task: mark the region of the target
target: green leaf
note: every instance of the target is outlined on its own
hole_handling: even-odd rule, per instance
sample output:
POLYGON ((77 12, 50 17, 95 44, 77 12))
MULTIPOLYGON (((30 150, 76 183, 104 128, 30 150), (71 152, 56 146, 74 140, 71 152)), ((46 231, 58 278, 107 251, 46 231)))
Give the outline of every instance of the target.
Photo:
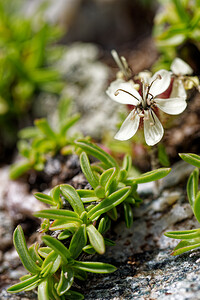
POLYGON ((124 209, 125 219, 126 227, 129 228, 130 228, 133 223, 133 214, 131 206, 127 203, 123 203, 124 209))
POLYGON ((72 258, 71 257, 71 255, 68 249, 59 241, 50 236, 43 236, 42 239, 45 244, 54 250, 57 254, 61 256, 63 260, 66 264, 68 263, 68 259, 72 258))
POLYGON ((82 154, 81 152, 80 159, 80 163, 82 171, 84 174, 86 178, 94 190, 98 185, 98 180, 94 173, 93 172, 91 168, 91 166, 88 158, 86 153, 84 151, 82 154))
POLYGON ((66 293, 66 291, 68 291, 72 285, 74 280, 74 272, 72 268, 66 266, 62 266, 61 271, 60 279, 58 285, 56 289, 58 294, 60 296, 66 293))
POLYGON ((102 187, 104 187, 105 191, 107 192, 111 184, 116 177, 117 174, 116 169, 117 168, 113 168, 109 169, 105 171, 101 174, 99 182, 102 187))
POLYGON ((38 137, 39 131, 38 129, 32 126, 24 128, 23 129, 19 131, 18 136, 21 139, 30 139, 38 137))
POLYGON ((44 262, 43 261, 38 254, 39 243, 38 245, 38 243, 34 243, 33 245, 28 248, 29 253, 31 257, 35 262, 37 265, 42 266, 40 265, 44 262))
POLYGON ((75 189, 71 186, 66 184, 62 184, 60 185, 60 189, 62 193, 62 194, 67 200, 70 204, 74 210, 78 215, 82 215, 80 214, 85 211, 83 204, 78 194, 75 189))
POLYGON ((132 157, 130 155, 126 154, 123 159, 123 162, 122 169, 125 169, 127 172, 128 174, 130 172, 132 165, 132 157))
POLYGON ((73 267, 89 272, 96 273, 110 273, 115 271, 118 269, 115 266, 108 264, 100 262, 89 262, 75 261, 73 265, 73 267))
POLYGON ((60 186, 58 185, 59 186, 55 186, 52 190, 51 188, 50 195, 54 202, 58 204, 60 207, 62 203, 62 200, 60 198, 60 186))
POLYGON ((50 253, 52 252, 52 249, 48 247, 41 247, 38 249, 38 253, 39 253, 41 257, 46 258, 49 254, 50 253))
POLYGON ((32 277, 32 275, 31 274, 28 274, 24 275, 20 277, 20 281, 23 281, 32 277))
POLYGON ((105 191, 104 187, 99 185, 99 187, 98 185, 95 189, 95 193, 98 198, 98 201, 101 199, 105 198, 105 191))
POLYGON ((195 229, 193 230, 177 231, 168 232, 164 233, 165 236, 176 239, 192 239, 200 237, 200 229, 195 229))
POLYGON ((71 257, 75 259, 81 254, 83 247, 85 247, 85 246, 87 242, 86 225, 84 224, 80 226, 73 236, 70 243, 69 250, 71 254, 71 257))
POLYGON ((172 1, 174 4, 177 12, 180 18, 180 21, 188 23, 186 22, 189 22, 190 18, 188 14, 187 15, 187 10, 184 8, 183 3, 179 0, 172 0, 172 1))
POLYGON ((124 182, 126 180, 127 176, 127 171, 125 169, 121 169, 119 173, 118 180, 120 182, 124 182))
POLYGON ((98 226, 98 231, 102 234, 106 232, 110 227, 111 223, 110 218, 109 220, 108 216, 106 216, 102 218, 101 219, 98 226))
POLYGON ((194 214, 198 222, 200 223, 200 191, 199 191, 195 199, 194 205, 193 208, 194 214))
POLYGON ((71 291, 67 291, 65 294, 66 300, 69 300, 67 299, 72 300, 83 300, 84 298, 84 297, 81 293, 70 290, 71 291))
POLYGON ((96 251, 92 246, 91 244, 88 245, 83 248, 84 253, 85 251, 86 253, 92 255, 90 254, 95 254, 96 252, 96 251))
POLYGON ((21 176, 25 173, 32 168, 32 164, 28 161, 27 160, 17 163, 13 164, 10 168, 10 172, 9 173, 10 179, 14 180, 21 176))
MULTIPOLYGON (((172 252, 171 255, 176 256, 174 255, 179 255, 188 251, 192 250, 196 248, 199 248, 200 247, 200 243, 197 244, 187 245, 187 243, 184 243, 185 244, 183 247, 183 242, 180 246, 181 248, 178 249, 172 252)), ((180 241, 179 245, 181 243, 180 241)))
POLYGON ((43 280, 38 286, 38 300, 49 300, 48 285, 48 280, 46 279, 47 280, 43 280))
POLYGON ((55 140, 57 139, 56 135, 50 126, 48 122, 45 118, 41 119, 34 120, 36 121, 34 122, 37 127, 45 136, 51 140, 55 140))
POLYGON ((99 231, 92 225, 90 225, 86 227, 89 238, 91 244, 96 251, 97 253, 102 254, 105 252, 105 245, 103 236, 99 233, 99 231))
POLYGON ((193 210, 195 200, 198 190, 199 171, 197 168, 192 172, 192 173, 189 178, 187 184, 187 193, 190 205, 191 205, 191 206, 193 210))
POLYGON ((50 263, 43 268, 40 274, 41 277, 47 277, 49 274, 52 268, 53 262, 51 261, 50 263))
POLYGON ((95 202, 99 200, 98 197, 96 197, 94 190, 78 189, 80 190, 76 190, 83 203, 95 202))
POLYGON ((15 230, 13 235, 13 239, 14 245, 24 266, 31 274, 38 274, 41 270, 41 269, 34 261, 31 257, 28 250, 23 232, 21 226, 18 226, 15 230))
POLYGON ((22 281, 22 282, 16 284, 8 288, 7 291, 10 293, 17 293, 23 291, 32 289, 36 287, 42 280, 43 279, 39 278, 39 275, 35 275, 30 278, 22 281))
POLYGON ((153 181, 158 180, 168 175, 171 170, 170 168, 162 168, 158 169, 145 173, 140 176, 136 178, 127 178, 127 182, 133 181, 138 184, 140 183, 144 183, 153 181))
POLYGON ((74 143, 81 148, 86 151, 86 153, 95 157, 105 164, 108 167, 106 168, 110 168, 115 167, 117 170, 117 172, 119 168, 117 163, 113 157, 107 153, 102 149, 96 145, 85 140, 79 140, 74 143))
POLYGON ((36 199, 44 203, 51 205, 53 205, 53 201, 52 197, 43 193, 38 193, 40 192, 34 194, 34 195, 36 199))
POLYGON ((200 156, 199 156, 195 154, 189 153, 191 154, 187 153, 185 154, 183 153, 178 155, 185 161, 190 164, 191 164, 196 167, 200 168, 200 156))
POLYGON ((69 130, 69 128, 73 126, 80 118, 80 114, 76 113, 78 114, 76 114, 67 120, 67 122, 65 119, 65 123, 63 123, 60 130, 60 134, 61 136, 65 136, 67 131, 69 130))
POLYGON ((82 223, 82 222, 77 213, 74 212, 69 210, 59 209, 45 209, 47 210, 42 210, 35 213, 34 212, 34 216, 41 218, 54 219, 60 219, 71 222, 77 222, 82 223))
POLYGON ((70 221, 67 219, 57 219, 59 220, 55 220, 50 226, 50 230, 54 231, 55 230, 66 230, 66 229, 72 232, 72 233, 76 230, 77 230, 78 227, 80 227, 81 222, 74 222, 70 221))
POLYGON ((99 216, 104 213, 105 213, 121 203, 122 202, 127 198, 131 191, 131 187, 127 186, 129 187, 124 187, 108 196, 107 198, 102 201, 88 212, 88 218, 91 218, 89 219, 94 220, 99 216))
POLYGON ((48 271, 48 275, 53 275, 58 269, 59 268, 62 261, 61 260, 61 256, 53 250, 53 251, 50 252, 45 259, 42 265, 42 270, 41 274, 43 273, 45 277, 47 274, 45 274, 44 269, 50 265, 52 262, 51 269, 50 267, 48 271))
POLYGON ((69 238, 71 236, 72 236, 73 233, 69 230, 67 229, 63 231, 58 235, 58 239, 61 240, 63 240, 69 238))
MULTIPOLYGON (((198 27, 198 26, 200 19, 200 14, 199 10, 197 10, 194 16, 190 22, 190 28, 195 32, 198 27)), ((199 6, 197 3, 198 7, 199 7, 199 6)))
POLYGON ((61 126, 66 122, 66 117, 68 116, 71 111, 71 107, 72 103, 71 99, 70 99, 66 97, 62 97, 59 101, 58 106, 58 116, 59 122, 61 126))
POLYGON ((125 203, 132 204, 133 206, 136 202, 136 200, 132 197, 131 196, 126 198, 125 203))

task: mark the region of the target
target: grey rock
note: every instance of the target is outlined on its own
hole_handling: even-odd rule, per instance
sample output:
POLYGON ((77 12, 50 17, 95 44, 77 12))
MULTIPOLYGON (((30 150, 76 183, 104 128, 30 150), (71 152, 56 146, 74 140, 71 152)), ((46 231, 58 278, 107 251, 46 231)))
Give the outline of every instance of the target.
POLYGON ((13 295, 7 292, 6 289, 4 289, 0 291, 0 299, 3 300, 8 300, 6 299, 13 300, 24 300, 37 299, 37 295, 33 292, 21 292, 17 294, 19 295, 13 295))
POLYGON ((189 164, 182 160, 173 165, 171 172, 164 178, 162 179, 160 188, 161 190, 167 188, 171 187, 176 186, 181 182, 182 182, 188 178, 190 174, 194 169, 195 167, 189 164))
POLYGON ((0 210, 4 210, 9 212, 10 217, 12 217, 13 221, 16 220, 20 219, 20 215, 24 217, 27 216, 32 217, 33 212, 40 210, 45 207, 42 203, 37 200, 34 196, 29 193, 29 184, 18 180, 14 181, 10 180, 9 175, 9 168, 6 166, 2 168, 0 168, 0 183, 1 181, 0 190, 0 210))
POLYGON ((74 43, 69 47, 67 52, 57 66, 60 71, 66 79, 67 83, 64 93, 72 97, 74 106, 74 110, 80 112, 81 118, 79 122, 74 127, 74 131, 80 130, 85 135, 89 135, 98 139, 103 135, 105 131, 116 131, 116 125, 118 122, 118 113, 126 110, 125 106, 111 100, 107 97, 105 92, 109 84, 110 70, 106 65, 98 61, 98 55, 99 51, 98 47, 92 44, 74 43))
POLYGON ((9 214, 5 211, 0 211, 0 250, 4 250, 7 248, 12 245, 12 231, 14 226, 13 221, 9 214))

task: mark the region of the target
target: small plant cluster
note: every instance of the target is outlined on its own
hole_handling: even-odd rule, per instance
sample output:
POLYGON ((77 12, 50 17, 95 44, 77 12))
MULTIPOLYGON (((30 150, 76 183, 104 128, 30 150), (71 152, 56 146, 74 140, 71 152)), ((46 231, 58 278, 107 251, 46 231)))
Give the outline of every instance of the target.
POLYGON ((48 92, 56 94, 60 93, 64 85, 61 76, 55 66, 55 63, 61 55, 63 47, 56 45, 62 34, 61 30, 56 26, 48 23, 44 20, 42 7, 38 10, 37 14, 31 17, 26 17, 22 9, 22 5, 26 5, 24 0, 10 2, 5 0, 0 0, 0 121, 3 137, 8 140, 8 136, 15 140, 16 132, 16 122, 20 122, 20 117, 27 113, 31 109, 33 101, 40 92, 48 92))
MULTIPOLYGON (((173 60, 177 55, 181 48, 188 43, 192 44, 193 46, 197 47, 198 51, 200 50, 199 46, 200 36, 199 26, 200 24, 200 1, 198 0, 187 1, 183 0, 171 0, 167 1, 159 0, 161 4, 162 8, 157 14, 155 18, 154 30, 154 34, 158 48, 161 54, 159 59, 154 67, 155 69, 160 68, 168 68, 173 60)), ((186 53, 188 54, 188 49, 183 55, 186 53)))
MULTIPOLYGON (((180 154, 181 158, 185 161, 191 164, 196 167, 189 177, 187 184, 187 194, 190 205, 197 220, 200 224, 200 192, 198 188, 199 179, 200 157, 200 156, 199 156, 195 154, 180 154)), ((166 236, 170 238, 179 239, 181 240, 177 246, 175 248, 172 253, 172 255, 178 255, 193 249, 198 248, 200 247, 200 230, 198 227, 198 229, 179 231, 166 232, 165 235, 166 236)))
POLYGON ((71 116, 71 103, 70 99, 64 97, 60 99, 57 110, 58 120, 55 130, 51 127, 47 119, 43 118, 34 121, 35 127, 28 127, 23 129, 19 132, 19 136, 21 139, 18 143, 18 149, 21 156, 25 157, 25 159, 12 165, 10 172, 10 179, 16 179, 31 169, 35 169, 37 171, 42 171, 46 162, 47 158, 54 156, 60 151, 64 154, 68 154, 72 152, 75 136, 77 139, 77 135, 70 136, 67 131, 79 120, 80 116, 79 114, 75 114, 71 116))
POLYGON ((71 186, 67 184, 62 184, 53 188, 48 195, 41 193, 36 193, 34 197, 50 206, 50 208, 36 212, 34 216, 44 219, 41 228, 43 246, 36 243, 28 248, 26 244, 22 229, 19 225, 14 232, 14 244, 22 262, 29 274, 22 277, 20 282, 7 289, 12 293, 30 290, 38 288, 38 300, 53 299, 82 299, 85 297, 80 293, 71 289, 75 279, 84 280, 87 278, 87 272, 100 273, 108 273, 113 272, 117 269, 109 264, 98 262, 83 261, 82 253, 91 254, 101 254, 105 253, 105 245, 115 245, 111 240, 103 236, 110 227, 112 220, 117 220, 119 212, 116 210, 119 205, 123 206, 126 224, 129 228, 133 221, 133 214, 132 210, 133 206, 139 204, 141 201, 137 194, 137 184, 157 180, 167 175, 171 170, 167 168, 163 168, 148 172, 136 178, 130 176, 132 161, 130 155, 125 155, 122 167, 120 167, 116 160, 98 146, 86 140, 82 139, 75 142, 80 152, 80 166, 92 189, 80 189, 76 190, 71 186), (91 164, 88 155, 92 156, 98 160, 91 164), (54 232, 57 234, 50 234, 54 232))

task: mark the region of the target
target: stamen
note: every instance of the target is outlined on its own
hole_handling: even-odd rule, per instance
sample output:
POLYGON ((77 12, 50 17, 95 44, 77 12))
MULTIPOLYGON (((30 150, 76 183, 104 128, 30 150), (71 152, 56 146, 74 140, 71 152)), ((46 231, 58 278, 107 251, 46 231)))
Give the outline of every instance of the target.
POLYGON ((122 89, 118 89, 114 94, 116 97, 119 93, 119 91, 125 92, 126 93, 133 97, 139 102, 140 102, 140 100, 132 94, 131 93, 127 91, 122 89))
POLYGON ((127 80, 131 79, 133 75, 133 73, 127 62, 127 61, 124 56, 121 56, 121 61, 124 67, 125 74, 127 78, 127 80))
POLYGON ((156 77, 151 83, 148 87, 148 94, 149 92, 149 91, 153 84, 156 80, 161 80, 162 78, 160 74, 159 73, 156 77))
MULTIPOLYGON (((152 83, 147 86, 146 101, 148 101, 147 98, 148 100, 148 95, 150 95, 152 97, 150 101, 154 98, 152 94, 149 93, 150 89, 155 81, 157 80, 161 80, 162 78, 160 74, 158 74, 155 79, 151 82, 152 83)), ((150 105, 149 103, 148 105, 150 105)))
POLYGON ((126 70, 129 68, 128 64, 124 56, 121 56, 121 60, 126 70))
POLYGON ((115 61, 117 65, 122 72, 124 71, 123 65, 119 57, 118 53, 114 50, 112 50, 111 53, 113 57, 113 58, 115 61))
POLYGON ((112 50, 111 53, 117 65, 127 80, 129 79, 127 78, 129 78, 131 74, 128 73, 131 73, 127 71, 129 71, 129 68, 125 58, 122 55, 121 59, 118 54, 115 50, 112 50))
POLYGON ((131 117, 131 120, 134 120, 135 116, 135 112, 134 114, 135 110, 138 114, 137 109, 136 107, 132 112, 133 113, 131 117))

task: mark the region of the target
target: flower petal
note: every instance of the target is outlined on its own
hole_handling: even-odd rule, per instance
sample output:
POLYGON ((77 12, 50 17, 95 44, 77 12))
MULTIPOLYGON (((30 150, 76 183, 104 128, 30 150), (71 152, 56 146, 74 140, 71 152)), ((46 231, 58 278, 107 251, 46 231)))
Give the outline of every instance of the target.
POLYGON ((187 95, 187 94, 185 90, 184 85, 182 81, 183 80, 181 80, 177 78, 175 78, 173 83, 172 90, 170 96, 172 98, 181 97, 185 99, 186 101, 187 95))
POLYGON ((136 112, 137 111, 133 110, 131 112, 125 120, 122 125, 120 129, 117 133, 114 138, 123 141, 123 140, 127 140, 129 139, 133 136, 134 136, 139 126, 140 121, 140 117, 139 116, 136 112))
POLYGON ((177 115, 183 112, 185 109, 187 105, 187 103, 183 97, 175 97, 177 98, 159 99, 160 98, 154 99, 154 101, 156 104, 156 106, 166 113, 172 115, 177 115))
POLYGON ((125 82, 125 81, 121 79, 116 79, 118 80, 113 81, 109 87, 106 92, 109 97, 113 100, 120 103, 125 104, 136 105, 140 104, 141 100, 141 96, 140 95, 136 89, 134 89, 134 83, 130 81, 129 82, 125 82))
POLYGON ((191 74, 193 73, 193 69, 185 62, 181 59, 179 58, 175 58, 172 63, 171 65, 171 69, 174 74, 177 75, 182 75, 191 74))
POLYGON ((154 112, 152 110, 150 111, 144 111, 145 116, 144 119, 144 134, 146 143, 150 146, 152 146, 159 142, 162 138, 164 133, 164 130, 162 125, 154 112))
POLYGON ((166 70, 162 69, 163 70, 160 70, 154 74, 149 83, 153 85, 150 88, 150 93, 155 97, 160 94, 161 94, 169 87, 171 80, 171 72, 170 72, 166 70))

